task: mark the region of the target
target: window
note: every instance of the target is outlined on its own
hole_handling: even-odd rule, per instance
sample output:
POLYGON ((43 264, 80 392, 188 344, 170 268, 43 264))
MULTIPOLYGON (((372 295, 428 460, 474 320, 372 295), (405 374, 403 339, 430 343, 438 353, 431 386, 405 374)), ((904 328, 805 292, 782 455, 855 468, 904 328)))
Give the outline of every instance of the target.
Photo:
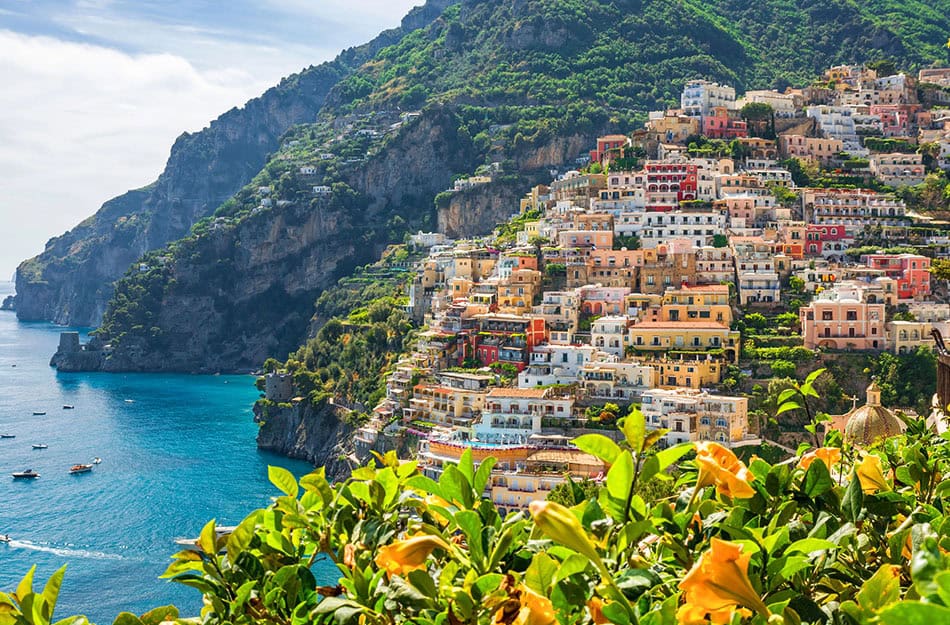
POLYGON ((822 311, 822 320, 825 321, 829 321, 833 320, 833 315, 832 311, 822 311))
POLYGON ((857 319, 857 312, 853 310, 849 310, 846 314, 846 319, 849 321, 856 321, 857 319))

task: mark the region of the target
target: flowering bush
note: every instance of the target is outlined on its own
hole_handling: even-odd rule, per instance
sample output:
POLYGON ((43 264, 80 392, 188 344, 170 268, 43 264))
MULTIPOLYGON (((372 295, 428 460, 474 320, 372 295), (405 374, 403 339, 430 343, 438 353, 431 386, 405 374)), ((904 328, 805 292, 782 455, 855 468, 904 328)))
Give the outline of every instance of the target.
MULTIPOLYGON (((945 510, 950 498, 947 437, 933 435, 922 421, 909 421, 906 433, 866 450, 848 447, 832 432, 821 447, 774 465, 754 457, 746 464, 727 449, 709 442, 658 449, 663 433, 649 430, 636 412, 620 422, 624 443, 594 433, 576 439, 577 446, 610 464, 605 480, 588 498, 578 486, 572 508, 550 501, 534 501, 529 511, 502 515, 484 494, 494 462, 475 465, 468 451, 457 465, 446 465, 437 482, 421 474, 415 461, 399 461, 393 453, 378 457, 378 466, 359 469, 346 481, 331 486, 320 469, 298 481, 283 469, 271 468, 271 480, 282 493, 270 507, 253 512, 228 536, 216 537, 213 521, 205 527, 195 547, 176 554, 164 577, 194 587, 204 595, 204 609, 193 621, 205 623, 338 624, 531 625, 604 623, 654 625, 708 623, 950 624, 950 527, 945 510), (340 570, 336 585, 318 587, 310 566, 327 556, 340 570), (643 492, 672 492, 661 500, 645 501, 643 492), (655 480, 669 483, 666 489, 648 488, 655 480)), ((0 625, 48 625, 62 573, 35 593, 30 575, 12 595, 0 594, 0 625)), ((172 607, 137 616, 121 614, 119 625, 152 625, 178 616, 172 607)), ((65 621, 81 625, 81 616, 65 621)))

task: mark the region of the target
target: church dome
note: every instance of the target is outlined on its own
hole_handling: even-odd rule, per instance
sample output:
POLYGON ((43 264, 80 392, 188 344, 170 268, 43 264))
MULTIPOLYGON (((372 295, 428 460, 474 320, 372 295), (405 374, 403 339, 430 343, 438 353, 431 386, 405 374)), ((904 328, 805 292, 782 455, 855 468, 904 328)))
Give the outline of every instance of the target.
POLYGON ((875 380, 867 389, 867 403, 863 406, 853 409, 848 413, 848 417, 844 432, 845 440, 853 444, 864 447, 872 445, 876 441, 898 435, 904 430, 904 424, 892 412, 880 404, 881 391, 875 380))

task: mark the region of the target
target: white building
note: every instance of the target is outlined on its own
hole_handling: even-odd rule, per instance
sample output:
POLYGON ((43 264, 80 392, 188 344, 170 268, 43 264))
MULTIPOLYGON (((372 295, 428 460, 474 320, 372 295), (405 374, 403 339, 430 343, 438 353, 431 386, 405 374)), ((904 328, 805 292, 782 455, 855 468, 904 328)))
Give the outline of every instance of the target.
POLYGON ((428 249, 438 245, 443 245, 447 244, 449 240, 443 233, 433 232, 424 232, 420 230, 415 234, 409 236, 409 244, 416 248, 423 248, 428 249))
POLYGON ((641 244, 644 249, 652 249, 672 239, 687 239, 696 247, 710 246, 713 242, 713 237, 718 234, 724 234, 726 225, 727 215, 722 212, 693 212, 673 211, 647 213, 641 236, 641 244))
POLYGON ((665 437, 666 442, 670 445, 691 441, 711 440, 727 446, 757 444, 759 440, 749 435, 748 398, 712 395, 695 389, 676 388, 671 390, 655 389, 643 392, 642 409, 648 428, 669 430, 665 437))
POLYGON ((542 419, 565 420, 572 418, 574 398, 570 396, 556 397, 550 388, 494 388, 489 392, 479 421, 473 424, 472 432, 477 440, 492 443, 526 443, 529 436, 542 432, 542 419))
POLYGON ((681 95, 681 107, 686 115, 700 117, 708 115, 714 107, 723 107, 730 109, 736 109, 736 96, 734 87, 721 85, 704 80, 692 80, 686 84, 681 95))
POLYGON ((620 358, 624 356, 625 348, 629 341, 628 334, 628 328, 632 321, 629 316, 623 315, 599 317, 592 325, 591 332, 591 344, 596 348, 620 358))
POLYGON ((527 388, 557 384, 571 384, 577 382, 582 368, 593 362, 602 362, 612 357, 590 345, 555 345, 549 344, 535 347, 530 356, 528 364, 518 377, 518 387, 527 388))
POLYGON ((807 110, 807 115, 816 119, 820 130, 826 138, 838 139, 842 142, 844 151, 853 156, 865 156, 869 155, 869 150, 863 147, 861 140, 857 133, 852 109, 844 107, 824 106, 809 106, 807 110))
POLYGON ((584 366, 580 371, 580 382, 588 398, 596 401, 627 402, 634 401, 656 385, 656 370, 651 366, 633 362, 594 362, 584 366))

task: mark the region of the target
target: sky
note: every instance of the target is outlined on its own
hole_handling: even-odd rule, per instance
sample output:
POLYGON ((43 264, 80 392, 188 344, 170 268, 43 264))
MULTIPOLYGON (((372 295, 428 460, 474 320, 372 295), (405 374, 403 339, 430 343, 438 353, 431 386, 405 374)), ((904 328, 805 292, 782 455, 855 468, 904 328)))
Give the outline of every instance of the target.
POLYGON ((151 182, 161 173, 176 136, 201 129, 222 113, 258 95, 285 76, 334 57, 341 49, 364 43, 383 30, 397 26, 408 9, 424 0, 0 0, 0 280, 10 279, 20 261, 40 253, 49 238, 60 235, 94 213, 108 199, 151 182))

